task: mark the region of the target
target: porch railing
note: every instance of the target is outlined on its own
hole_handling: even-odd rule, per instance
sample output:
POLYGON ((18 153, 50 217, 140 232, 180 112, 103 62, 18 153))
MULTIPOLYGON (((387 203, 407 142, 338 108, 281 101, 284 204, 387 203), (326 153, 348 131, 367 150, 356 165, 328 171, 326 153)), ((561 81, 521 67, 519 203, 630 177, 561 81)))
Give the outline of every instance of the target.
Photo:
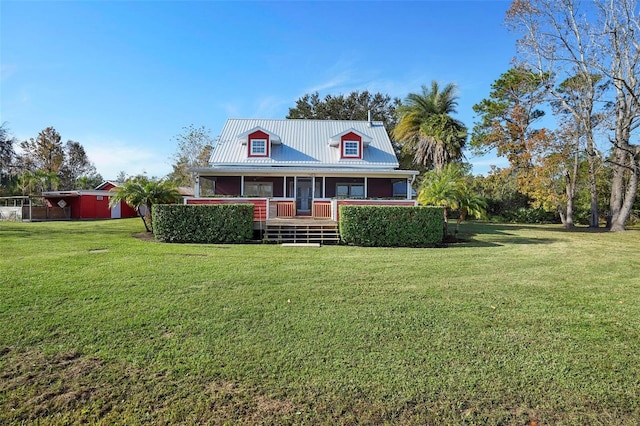
POLYGON ((331 201, 313 201, 313 207, 312 216, 315 218, 328 219, 332 219, 332 206, 331 201))
MULTIPOLYGON (((185 204, 221 204, 250 203, 254 205, 254 221, 263 221, 274 218, 291 218, 296 216, 296 207, 294 199, 279 199, 253 198, 192 198, 190 197, 185 199, 185 204)), ((312 206, 312 217, 318 219, 326 219, 339 220, 339 205, 383 205, 406 206, 416 206, 415 200, 377 200, 355 199, 321 199, 319 200, 314 200, 312 206)))
POLYGON ((295 201, 271 201, 277 203, 277 209, 276 211, 277 217, 294 217, 296 214, 296 208, 295 201))

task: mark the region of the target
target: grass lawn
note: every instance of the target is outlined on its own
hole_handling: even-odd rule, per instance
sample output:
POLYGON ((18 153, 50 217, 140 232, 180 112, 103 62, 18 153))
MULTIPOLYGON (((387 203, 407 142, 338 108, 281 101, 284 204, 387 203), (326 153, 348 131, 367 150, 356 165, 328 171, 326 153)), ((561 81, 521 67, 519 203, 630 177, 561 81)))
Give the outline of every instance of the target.
POLYGON ((131 235, 144 230, 139 219, 111 221, 50 223, 0 223, 0 424, 71 424, 75 423, 128 424, 516 424, 638 424, 640 417, 640 232, 566 232, 557 226, 462 224, 467 242, 437 249, 386 249, 331 246, 308 248, 267 245, 172 245, 140 240, 131 235))

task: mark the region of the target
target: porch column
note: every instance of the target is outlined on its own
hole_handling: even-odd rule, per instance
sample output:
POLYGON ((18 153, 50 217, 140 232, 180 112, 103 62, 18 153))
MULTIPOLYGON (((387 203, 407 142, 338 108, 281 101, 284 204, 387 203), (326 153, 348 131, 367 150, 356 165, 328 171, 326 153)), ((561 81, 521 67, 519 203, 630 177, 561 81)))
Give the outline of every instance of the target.
POLYGON ((200 196, 200 175, 198 174, 196 174, 195 178, 194 193, 194 197, 199 198, 200 196))
POLYGON ((283 198, 286 198, 287 196, 287 176, 285 175, 283 179, 283 198))
POLYGON ((322 178, 322 198, 326 198, 326 178, 324 175, 322 178))
POLYGON ((368 187, 367 189, 368 183, 368 179, 365 175, 364 180, 364 197, 365 199, 368 198, 368 187))
POLYGON ((316 198, 315 189, 315 184, 316 180, 315 179, 315 175, 312 175, 312 189, 311 187, 312 200, 316 198))
POLYGON ((293 198, 297 198, 297 176, 294 176, 294 183, 293 194, 293 198))
POLYGON ((244 196, 244 183, 245 185, 244 175, 241 175, 241 192, 240 190, 241 194, 239 195, 244 196))
POLYGON ((410 200, 412 199, 411 190, 411 180, 407 178, 407 199, 410 200))

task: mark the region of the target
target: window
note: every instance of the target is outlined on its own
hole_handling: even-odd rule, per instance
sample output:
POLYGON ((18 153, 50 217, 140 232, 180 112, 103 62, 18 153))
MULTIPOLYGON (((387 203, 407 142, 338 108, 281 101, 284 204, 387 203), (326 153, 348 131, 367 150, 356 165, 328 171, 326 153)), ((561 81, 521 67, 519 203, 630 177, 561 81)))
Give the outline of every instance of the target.
POLYGON ((244 196, 251 197, 257 197, 268 198, 273 197, 273 182, 245 182, 244 192, 244 196))
POLYGON ((405 180, 396 180, 398 181, 393 181, 393 197, 396 198, 406 198, 407 196, 407 181, 405 180))
POLYGON ((360 141, 344 140, 343 143, 343 157, 356 158, 360 158, 360 141))
POLYGON ((361 183, 354 183, 350 184, 346 183, 340 183, 336 185, 336 197, 341 198, 364 198, 364 185, 361 183))
POLYGON ((251 139, 250 142, 250 155, 253 156, 267 156, 267 140, 263 139, 251 139))

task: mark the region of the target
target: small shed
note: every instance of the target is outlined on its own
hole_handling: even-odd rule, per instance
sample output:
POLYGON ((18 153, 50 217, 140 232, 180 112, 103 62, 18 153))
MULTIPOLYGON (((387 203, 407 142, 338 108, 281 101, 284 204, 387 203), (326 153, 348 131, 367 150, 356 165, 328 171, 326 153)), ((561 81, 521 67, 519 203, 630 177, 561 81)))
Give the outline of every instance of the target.
POLYGON ((94 190, 52 191, 43 192, 46 208, 64 211, 64 218, 69 219, 105 219, 128 218, 138 216, 137 211, 123 201, 110 208, 109 204, 110 198, 113 194, 110 189, 117 186, 114 182, 104 182, 94 190))

